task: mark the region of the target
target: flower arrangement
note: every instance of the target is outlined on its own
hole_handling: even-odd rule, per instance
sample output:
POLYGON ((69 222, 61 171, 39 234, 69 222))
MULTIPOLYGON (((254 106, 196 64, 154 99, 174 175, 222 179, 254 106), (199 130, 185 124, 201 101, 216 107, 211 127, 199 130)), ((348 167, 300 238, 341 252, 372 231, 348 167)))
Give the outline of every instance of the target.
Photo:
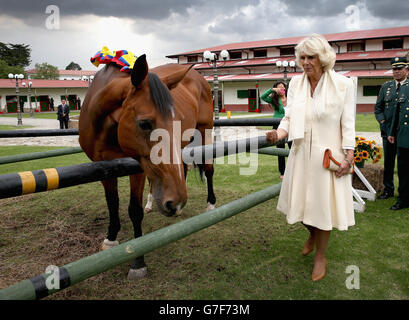
POLYGON ((355 141, 354 160, 357 165, 362 164, 363 166, 364 161, 370 158, 372 159, 374 164, 378 162, 381 158, 382 156, 382 152, 381 147, 377 145, 375 141, 370 141, 363 137, 360 137, 356 136, 355 141))

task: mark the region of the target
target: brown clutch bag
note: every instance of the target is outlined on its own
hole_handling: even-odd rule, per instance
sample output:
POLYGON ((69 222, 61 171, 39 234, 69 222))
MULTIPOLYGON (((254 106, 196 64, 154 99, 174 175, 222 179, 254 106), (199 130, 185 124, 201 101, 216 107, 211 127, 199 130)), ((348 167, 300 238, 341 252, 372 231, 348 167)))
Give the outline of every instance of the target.
MULTIPOLYGON (((330 149, 326 149, 324 153, 323 162, 323 168, 328 169, 332 171, 338 171, 339 168, 341 164, 341 162, 337 161, 332 155, 332 153, 330 149)), ((350 169, 349 173, 354 173, 354 163, 353 163, 350 169)))

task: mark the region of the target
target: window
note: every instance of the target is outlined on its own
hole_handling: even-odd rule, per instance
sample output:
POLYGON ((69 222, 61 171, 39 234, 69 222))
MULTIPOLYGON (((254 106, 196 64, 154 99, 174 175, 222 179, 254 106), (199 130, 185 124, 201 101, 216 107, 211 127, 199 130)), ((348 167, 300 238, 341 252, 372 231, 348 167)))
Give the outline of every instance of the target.
POLYGON ((239 50, 238 52, 229 52, 230 58, 231 59, 240 59, 242 58, 242 54, 239 50))
POLYGON ((383 49, 399 49, 403 48, 403 39, 393 39, 391 40, 384 40, 383 43, 383 49))
POLYGON ((260 57, 267 57, 267 49, 263 49, 261 50, 254 50, 254 56, 255 58, 260 57))
POLYGON ((197 62, 198 62, 198 56, 188 56, 187 59, 188 63, 197 62))
POLYGON ((356 42, 354 43, 348 43, 347 46, 347 50, 348 52, 361 51, 365 51, 365 43, 363 42, 356 42))
POLYGON ((363 86, 363 96, 378 96, 379 92, 381 88, 381 85, 375 85, 373 86, 363 86))
POLYGON ((280 48, 280 56, 291 56, 295 55, 295 48, 293 47, 283 47, 285 48, 280 48))
POLYGON ((249 97, 248 92, 248 90, 237 90, 237 98, 242 99, 247 98, 249 97))

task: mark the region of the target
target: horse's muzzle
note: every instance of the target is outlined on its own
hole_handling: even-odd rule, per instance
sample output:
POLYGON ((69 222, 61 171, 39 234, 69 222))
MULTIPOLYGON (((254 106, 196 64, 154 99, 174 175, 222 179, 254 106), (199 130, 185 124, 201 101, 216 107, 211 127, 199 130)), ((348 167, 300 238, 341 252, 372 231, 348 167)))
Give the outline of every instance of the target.
POLYGON ((157 201, 158 208, 161 213, 162 214, 169 217, 173 216, 177 213, 176 212, 180 210, 185 206, 186 202, 184 203, 180 203, 176 204, 175 202, 171 201, 166 201, 162 204, 159 204, 157 201))

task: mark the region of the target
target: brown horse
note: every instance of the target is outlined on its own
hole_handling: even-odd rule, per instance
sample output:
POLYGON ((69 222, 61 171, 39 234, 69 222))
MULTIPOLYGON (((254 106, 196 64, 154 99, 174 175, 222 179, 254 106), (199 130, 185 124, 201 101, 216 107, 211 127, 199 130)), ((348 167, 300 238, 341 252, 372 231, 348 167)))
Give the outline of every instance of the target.
MULTIPOLYGON (((144 213, 142 206, 143 193, 146 175, 153 187, 153 196, 160 212, 167 216, 172 216, 185 205, 187 200, 186 177, 186 167, 181 160, 180 153, 181 148, 188 144, 190 139, 183 139, 174 132, 175 123, 180 125, 182 135, 189 129, 196 129, 201 135, 203 144, 213 142, 205 140, 205 130, 213 129, 212 100, 210 88, 206 80, 196 71, 189 67, 176 64, 170 64, 157 67, 148 71, 146 56, 142 55, 136 61, 131 73, 120 72, 119 67, 112 63, 107 65, 96 74, 94 80, 87 93, 81 111, 79 122, 79 141, 82 148, 89 158, 94 161, 108 160, 124 157, 132 157, 140 163, 143 173, 130 176, 131 195, 128 210, 129 216, 133 224, 135 238, 142 236, 141 225, 144 213), (152 150, 157 149, 159 143, 168 146, 155 153, 170 160, 168 164, 163 161, 159 163, 151 157, 152 150), (158 132, 168 133, 168 139, 151 138, 158 132)), ((116 179, 102 181, 110 217, 107 239, 103 242, 102 249, 107 249, 118 244, 116 240, 120 227, 118 185, 116 179)), ((212 185, 213 164, 200 164, 201 170, 205 172, 208 185, 208 202, 214 204, 216 201, 212 185)), ((147 271, 143 256, 136 259, 131 266, 128 278, 137 278, 145 275, 147 271)))

